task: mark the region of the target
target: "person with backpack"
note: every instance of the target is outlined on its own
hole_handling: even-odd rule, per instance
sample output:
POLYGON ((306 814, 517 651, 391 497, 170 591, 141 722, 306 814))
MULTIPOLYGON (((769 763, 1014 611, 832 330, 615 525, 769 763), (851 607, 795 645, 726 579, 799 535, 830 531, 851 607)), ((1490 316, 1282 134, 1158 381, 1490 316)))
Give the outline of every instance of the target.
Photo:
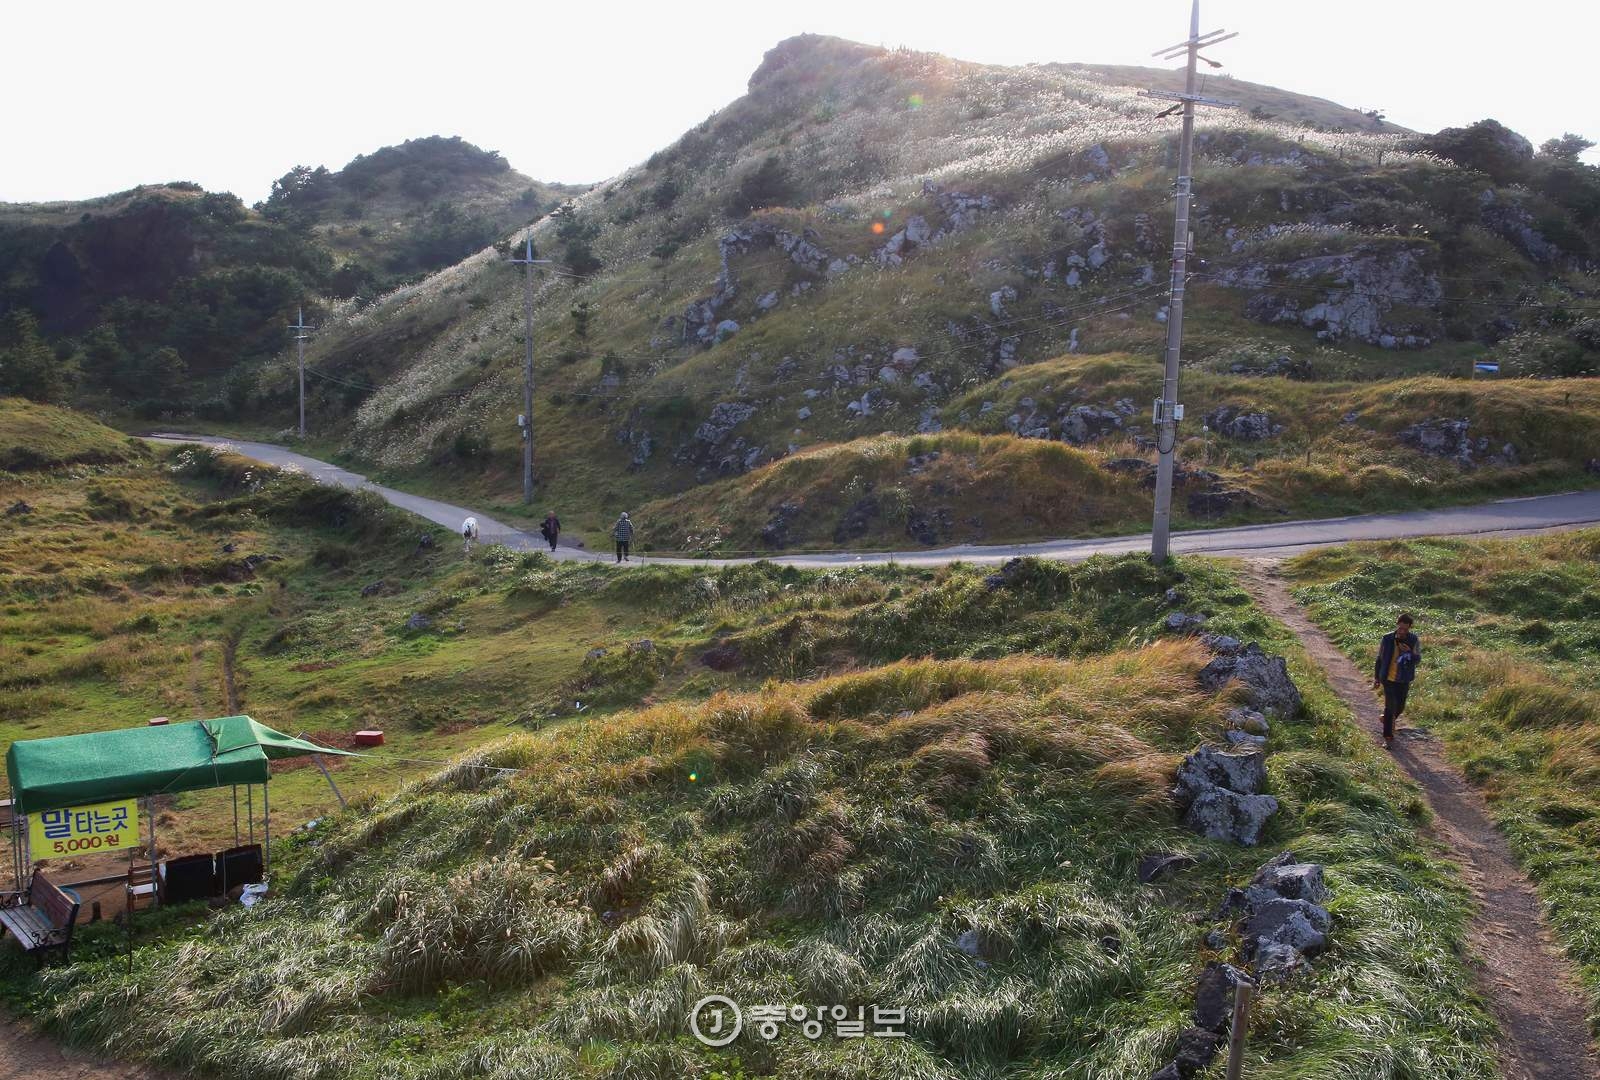
POLYGON ((1373 688, 1382 690, 1384 697, 1383 726, 1384 746, 1392 749, 1396 721, 1405 709, 1410 687, 1415 678, 1416 668, 1422 657, 1419 638, 1411 631, 1415 621, 1409 613, 1402 613, 1398 617, 1395 629, 1382 637, 1374 668, 1373 688))
POLYGON ((616 544, 616 562, 630 561, 630 547, 634 532, 634 527, 627 512, 622 512, 619 518, 611 530, 612 536, 616 544))
POLYGON ((551 552, 555 552, 561 527, 559 520, 554 511, 549 511, 540 528, 540 533, 548 544, 551 552))

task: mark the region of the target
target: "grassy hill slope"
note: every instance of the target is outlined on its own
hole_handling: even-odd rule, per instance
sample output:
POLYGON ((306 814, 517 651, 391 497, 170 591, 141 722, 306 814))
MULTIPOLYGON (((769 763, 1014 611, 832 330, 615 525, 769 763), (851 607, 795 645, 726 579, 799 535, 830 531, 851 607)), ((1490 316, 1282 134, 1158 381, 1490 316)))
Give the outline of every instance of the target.
MULTIPOLYGON (((533 228, 540 250, 566 268, 543 276, 536 301, 536 449, 543 490, 564 516, 594 528, 622 509, 750 471, 804 449, 876 435, 996 429, 961 404, 980 389, 1071 353, 1126 355, 1125 382, 1146 385, 1163 339, 1173 131, 1130 86, 1110 85, 1106 73, 1061 67, 998 68, 805 36, 775 47, 740 98, 671 145, 533 228)), ((1425 374, 1465 377, 1475 359, 1500 359, 1506 375, 1545 376, 1589 372, 1600 355, 1589 263, 1595 248, 1600 172, 1557 160, 1488 158, 1369 124, 1336 132, 1248 114, 1205 117, 1198 150, 1197 274, 1187 356, 1240 398, 1253 395, 1264 370, 1313 380, 1374 381, 1425 374)), ((359 310, 337 311, 312 347, 315 365, 338 379, 318 386, 313 412, 322 435, 393 478, 501 499, 517 489, 522 309, 518 273, 487 252, 359 310)), ((258 384, 263 408, 285 407, 286 366, 258 384)))
MULTIPOLYGON (((1220 896, 1280 847, 1326 863, 1333 891, 1334 947, 1303 976, 1266 992, 1253 1018, 1252 1053, 1264 1075, 1314 1075, 1334 1061, 1368 1075, 1491 1078, 1490 1028, 1459 962, 1465 893, 1430 855, 1413 797, 1291 651, 1308 703, 1306 715, 1274 725, 1269 788, 1284 803, 1260 851, 1201 841, 1177 827, 1167 791, 1175 762, 1198 738, 1217 737, 1228 697, 1200 692, 1193 675, 1205 658, 1193 641, 1152 641, 1173 576, 1133 559, 1068 566, 1022 563, 997 590, 973 569, 817 573, 744 566, 705 575, 659 568, 624 574, 534 561, 476 566, 488 596, 523 605, 538 595, 581 610, 584 583, 678 628, 644 648, 618 650, 626 665, 675 669, 674 639, 701 643, 740 623, 730 690, 656 684, 654 706, 572 717, 489 743, 440 772, 335 816, 280 846, 278 894, 261 908, 212 916, 201 933, 143 933, 130 972, 120 932, 86 930, 73 965, 36 982, 17 965, 5 977, 52 1030, 89 1044, 226 1076, 431 1077, 1144 1077, 1173 1052, 1202 965, 1234 948, 1227 926, 1210 916, 1220 896), (685 1037, 687 1009, 713 991, 750 1003, 906 1007, 908 1039, 808 1040, 793 1031, 712 1053, 685 1037), (1189 853, 1199 864, 1152 887, 1137 884, 1136 859, 1150 849, 1189 853), (922 651, 936 657, 794 682, 778 680, 922 651), (156 1015, 133 1003, 155 997, 169 1004, 156 1015)), ((1195 563, 1182 586, 1218 628, 1294 648, 1216 568, 1195 563)))
POLYGON ((74 465, 108 465, 148 456, 144 445, 75 411, 37 404, 20 398, 0 398, 0 472, 18 473, 74 465))

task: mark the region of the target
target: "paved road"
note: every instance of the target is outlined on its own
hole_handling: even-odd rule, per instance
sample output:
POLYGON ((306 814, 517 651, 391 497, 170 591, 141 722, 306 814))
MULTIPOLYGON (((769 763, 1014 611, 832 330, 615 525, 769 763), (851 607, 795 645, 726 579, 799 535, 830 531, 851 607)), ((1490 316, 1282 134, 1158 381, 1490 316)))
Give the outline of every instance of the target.
MULTIPOLYGON (((1600 524, 1600 489, 1500 501, 1475 506, 1276 523, 1174 533, 1171 546, 1174 553, 1281 558, 1314 548, 1361 540, 1378 540, 1451 535, 1500 535, 1600 524)), ((393 504, 455 531, 467 516, 477 517, 482 540, 524 550, 544 549, 542 539, 467 508, 373 484, 358 474, 275 445, 201 436, 163 433, 147 436, 151 441, 229 446, 247 457, 277 466, 294 466, 323 483, 374 491, 393 504)), ((1081 540, 1051 540, 1015 545, 968 545, 888 553, 815 553, 771 557, 771 561, 807 568, 894 562, 903 565, 936 565, 953 562, 994 563, 1025 555, 1077 561, 1095 554, 1120 554, 1147 549, 1149 533, 1118 537, 1081 540)), ((750 559, 649 558, 650 563, 700 566, 755 561, 750 559)), ((558 559, 595 560, 610 556, 563 546, 555 554, 558 559)))

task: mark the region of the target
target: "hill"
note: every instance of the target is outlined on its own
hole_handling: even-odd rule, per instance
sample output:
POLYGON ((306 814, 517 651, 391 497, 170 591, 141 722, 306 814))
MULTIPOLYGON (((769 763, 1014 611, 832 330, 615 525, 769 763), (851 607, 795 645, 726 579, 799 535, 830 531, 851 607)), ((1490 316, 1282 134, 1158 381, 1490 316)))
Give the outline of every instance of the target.
POLYGON ((0 350, 24 345, 40 358, 24 366, 57 368, 50 378, 10 376, 0 360, 0 392, 24 393, 42 400, 72 400, 124 416, 195 415, 210 420, 249 420, 257 366, 283 351, 296 308, 305 307, 314 322, 326 300, 359 300, 452 263, 552 209, 576 188, 540 184, 514 171, 497 155, 451 137, 414 140, 359 157, 340 171, 297 167, 274 184, 272 196, 253 210, 229 193, 213 193, 187 182, 151 185, 80 203, 0 204, 0 350))
POLYGON ((42 405, 18 398, 0 398, 0 472, 19 474, 74 465, 108 465, 147 457, 148 453, 144 445, 75 411, 42 405))
POLYGON ((335 295, 373 297, 398 283, 447 266, 491 244, 585 190, 584 186, 541 183, 515 170, 494 151, 485 151, 457 137, 431 136, 358 156, 339 170, 299 165, 274 182, 270 197, 260 207, 265 216, 307 226, 339 264, 331 284, 335 295))
MULTIPOLYGON (((1056 66, 1001 68, 804 36, 778 45, 751 78, 749 92, 660 152, 533 227, 540 250, 566 268, 543 277, 536 303, 536 448, 545 500, 591 529, 626 509, 715 482, 737 487, 754 469, 810 448, 875 436, 959 432, 1044 435, 1093 445, 1107 435, 1130 442, 1109 457, 1148 457, 1148 373, 1162 341, 1173 128, 1113 72, 1056 66), (1001 410, 1004 389, 1087 353, 1117 359, 1131 396, 1090 396, 1001 410), (1092 410, 1088 427, 1055 414, 1064 406, 1092 410)), ((1277 107, 1202 119, 1195 238, 1205 264, 1195 280, 1187 355, 1216 401, 1244 406, 1259 396, 1351 394, 1338 384, 1424 375, 1464 378, 1478 359, 1499 360, 1503 376, 1560 377, 1593 371, 1600 351, 1591 268, 1600 220, 1600 171, 1543 156, 1494 123, 1424 138, 1287 94, 1277 107)), ((364 308, 335 311, 312 349, 323 383, 314 407, 322 437, 396 480, 508 499, 519 487, 521 296, 517 272, 485 252, 364 308)), ((1249 457, 1293 463, 1327 428, 1271 418, 1249 457)), ((1531 458, 1489 454, 1459 463, 1460 488, 1516 484, 1531 458)), ((1467 386, 1401 425, 1479 422, 1467 386)), ((283 411, 290 382, 281 368, 258 383, 261 408, 283 411)), ((1210 409, 1189 411, 1187 457, 1204 455, 1197 423, 1210 409)), ((1590 453, 1542 464, 1572 479, 1590 453)), ((1370 463, 1391 468, 1406 458, 1395 427, 1391 451, 1370 463)), ((1314 502, 1317 489, 1304 487, 1288 501, 1314 502)), ((743 516, 776 513, 772 500, 743 516)))

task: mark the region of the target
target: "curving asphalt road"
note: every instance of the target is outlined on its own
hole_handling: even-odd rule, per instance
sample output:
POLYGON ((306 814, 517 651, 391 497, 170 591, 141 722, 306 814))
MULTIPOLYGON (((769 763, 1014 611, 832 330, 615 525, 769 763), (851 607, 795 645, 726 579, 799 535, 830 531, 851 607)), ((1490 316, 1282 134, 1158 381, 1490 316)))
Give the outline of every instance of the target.
MULTIPOLYGON (((1433 536, 1505 535, 1600 524, 1600 493, 1599 489, 1535 497, 1507 499, 1474 506, 1176 532, 1170 540, 1173 553, 1262 558, 1284 558, 1310 549, 1361 540, 1386 540, 1433 536)), ((543 538, 499 522, 477 511, 374 484, 361 475, 272 444, 160 432, 144 437, 154 442, 229 446, 240 454, 270 465, 295 467, 323 483, 374 491, 392 504, 455 531, 467 516, 478 518, 481 540, 523 550, 544 550, 543 538)), ((994 563, 1025 555, 1073 561, 1099 554, 1122 554, 1147 549, 1149 533, 1110 538, 1048 541, 1010 545, 963 545, 915 551, 860 553, 817 553, 765 557, 767 561, 805 567, 828 567, 891 562, 903 565, 936 565, 954 562, 994 563)), ((648 558, 654 564, 704 566, 760 561, 756 559, 648 558)), ((609 560, 611 556, 572 547, 560 547, 554 557, 566 560, 609 560)))

